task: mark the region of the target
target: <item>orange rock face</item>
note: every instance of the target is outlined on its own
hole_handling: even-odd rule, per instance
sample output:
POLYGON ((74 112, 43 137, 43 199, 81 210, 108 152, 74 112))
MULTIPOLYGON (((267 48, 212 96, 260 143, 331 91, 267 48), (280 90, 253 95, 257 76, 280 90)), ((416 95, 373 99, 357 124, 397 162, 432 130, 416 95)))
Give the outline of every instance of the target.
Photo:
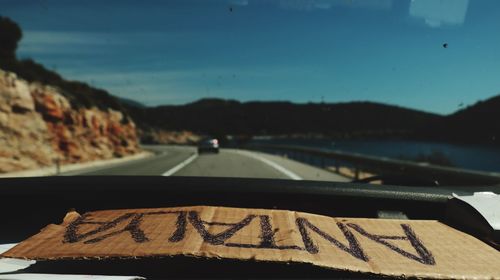
POLYGON ((45 119, 54 121, 58 121, 64 120, 64 109, 70 109, 70 107, 62 96, 58 96, 57 93, 47 91, 43 91, 35 87, 31 93, 35 100, 36 107, 38 112, 40 112, 45 119))
POLYGON ((63 163, 72 163, 126 156, 138 152, 139 148, 135 124, 120 112, 109 109, 105 111, 94 108, 73 108, 67 99, 54 88, 37 84, 30 84, 18 78, 13 74, 0 70, 0 173, 53 165, 57 160, 63 163))

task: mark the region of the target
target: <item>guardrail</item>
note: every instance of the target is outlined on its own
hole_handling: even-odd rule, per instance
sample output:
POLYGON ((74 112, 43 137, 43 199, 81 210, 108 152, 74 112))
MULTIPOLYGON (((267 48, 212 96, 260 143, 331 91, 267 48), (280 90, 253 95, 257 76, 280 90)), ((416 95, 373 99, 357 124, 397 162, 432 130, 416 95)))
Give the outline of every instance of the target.
POLYGON ((355 178, 359 178, 360 171, 364 171, 376 174, 382 176, 407 176, 413 178, 417 178, 423 181, 436 182, 440 185, 485 185, 500 184, 500 173, 479 171, 450 167, 439 166, 427 163, 421 163, 376 156, 372 156, 340 151, 336 151, 299 146, 283 145, 251 145, 244 148, 277 153, 294 156, 300 160, 308 162, 312 160, 318 162, 321 167, 327 167, 326 159, 332 161, 337 173, 341 164, 347 164, 354 168, 355 178), (310 157, 308 161, 306 157, 310 157))

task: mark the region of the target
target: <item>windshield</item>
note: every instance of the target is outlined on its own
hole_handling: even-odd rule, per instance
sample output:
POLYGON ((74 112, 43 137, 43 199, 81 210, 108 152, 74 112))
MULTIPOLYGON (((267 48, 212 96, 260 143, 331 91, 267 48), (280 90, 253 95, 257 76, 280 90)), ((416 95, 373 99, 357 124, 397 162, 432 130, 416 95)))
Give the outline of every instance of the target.
POLYGON ((293 278, 364 279, 369 278, 500 279, 500 0, 85 0, 0 0, 0 243, 0 279, 58 279, 293 278))
POLYGON ((89 175, 140 175, 242 177, 396 184, 401 185, 481 185, 500 182, 499 114, 500 110, 500 64, 500 3, 495 0, 365 0, 288 0, 59 1, 55 0, 31 1, 3 0, 0 12, 0 100, 0 170, 2 176, 89 175))

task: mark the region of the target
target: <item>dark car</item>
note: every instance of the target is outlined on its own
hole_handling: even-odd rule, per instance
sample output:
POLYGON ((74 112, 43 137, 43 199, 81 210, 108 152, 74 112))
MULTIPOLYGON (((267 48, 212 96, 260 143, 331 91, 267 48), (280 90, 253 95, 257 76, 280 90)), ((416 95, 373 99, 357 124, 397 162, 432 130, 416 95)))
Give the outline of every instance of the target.
POLYGON ((211 152, 215 153, 219 153, 219 143, 218 139, 213 138, 209 138, 201 141, 198 145, 198 153, 211 152))

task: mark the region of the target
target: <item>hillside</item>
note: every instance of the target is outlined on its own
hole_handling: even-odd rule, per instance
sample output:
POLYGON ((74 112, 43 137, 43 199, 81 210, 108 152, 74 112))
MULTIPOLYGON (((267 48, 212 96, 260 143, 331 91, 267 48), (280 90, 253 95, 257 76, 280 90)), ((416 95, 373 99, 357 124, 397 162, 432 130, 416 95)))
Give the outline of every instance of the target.
POLYGON ((61 94, 58 88, 37 83, 31 83, 19 78, 13 73, 0 70, 0 173, 36 168, 54 165, 57 161, 63 164, 84 162, 100 159, 106 159, 134 154, 139 151, 138 140, 134 123, 121 112, 110 108, 102 110, 95 107, 87 108, 74 108, 67 98, 61 94))
POLYGON ((454 142, 466 142, 479 143, 498 144, 500 140, 500 122, 496 121, 500 119, 500 94, 486 100, 477 102, 476 104, 469 106, 452 114, 447 116, 438 122, 430 123, 427 128, 421 133, 440 140, 454 142))
POLYGON ((496 96, 458 111, 452 114, 444 116, 401 107, 371 102, 321 103, 298 104, 289 102, 241 102, 233 100, 213 99, 204 99, 188 104, 140 108, 136 107, 128 109, 132 116, 146 132, 160 128, 166 130, 186 130, 201 134, 207 134, 219 136, 228 134, 252 136, 253 135, 316 136, 338 138, 401 138, 448 142, 453 143, 476 143, 499 144, 500 123, 495 120, 500 119, 500 96, 496 96))
POLYGON ((315 134, 334 137, 364 137, 411 136, 413 132, 423 127, 428 123, 442 118, 441 116, 414 110, 393 106, 369 102, 359 102, 324 104, 320 103, 297 104, 289 102, 240 102, 232 100, 212 99, 203 99, 196 102, 184 105, 174 106, 162 106, 143 109, 137 108, 130 111, 134 119, 140 123, 169 130, 179 130, 183 129, 199 133, 217 135, 233 134, 258 135, 274 135, 315 134))
POLYGON ((139 147, 135 124, 119 101, 105 91, 93 88, 83 83, 65 80, 56 73, 47 69, 31 60, 17 60, 15 53, 17 42, 23 37, 18 25, 8 19, 0 17, 0 173, 50 166, 56 163, 74 163, 125 156, 139 152, 139 147))

